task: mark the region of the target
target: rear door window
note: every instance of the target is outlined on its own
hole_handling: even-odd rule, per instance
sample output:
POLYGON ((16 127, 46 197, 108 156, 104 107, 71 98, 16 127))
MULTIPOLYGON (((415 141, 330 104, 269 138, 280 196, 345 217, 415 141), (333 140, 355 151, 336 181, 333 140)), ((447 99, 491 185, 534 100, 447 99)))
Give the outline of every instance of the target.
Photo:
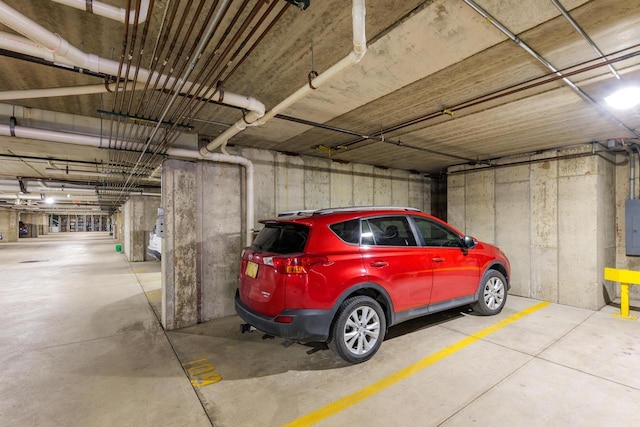
POLYGON ((261 230, 251 246, 253 250, 264 252, 280 254, 286 254, 299 253, 303 252, 306 244, 309 233, 309 227, 300 224, 288 223, 269 223, 261 230))
POLYGON ((365 244, 364 240, 365 234, 371 245, 382 246, 417 246, 416 240, 408 220, 405 216, 392 216, 384 217, 372 218, 362 221, 368 225, 363 226, 363 244, 365 244))

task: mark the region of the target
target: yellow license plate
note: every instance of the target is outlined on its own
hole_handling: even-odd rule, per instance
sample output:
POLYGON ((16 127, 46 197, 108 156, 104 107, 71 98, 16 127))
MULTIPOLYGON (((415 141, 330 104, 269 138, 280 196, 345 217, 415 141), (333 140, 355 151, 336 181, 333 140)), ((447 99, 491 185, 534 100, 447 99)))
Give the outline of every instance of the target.
POLYGON ((258 269, 259 265, 257 263, 250 261, 249 260, 245 269, 245 275, 249 276, 250 277, 255 278, 257 277, 258 269))

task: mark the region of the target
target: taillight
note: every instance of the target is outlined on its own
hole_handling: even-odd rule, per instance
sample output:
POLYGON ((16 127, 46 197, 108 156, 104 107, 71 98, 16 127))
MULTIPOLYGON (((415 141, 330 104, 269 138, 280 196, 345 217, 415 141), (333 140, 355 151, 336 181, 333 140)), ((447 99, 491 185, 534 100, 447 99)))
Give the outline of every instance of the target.
POLYGON ((316 256, 312 255, 310 256, 306 256, 288 257, 267 257, 263 258, 263 263, 266 265, 271 265, 281 274, 306 274, 313 265, 329 263, 328 257, 322 256, 316 256))

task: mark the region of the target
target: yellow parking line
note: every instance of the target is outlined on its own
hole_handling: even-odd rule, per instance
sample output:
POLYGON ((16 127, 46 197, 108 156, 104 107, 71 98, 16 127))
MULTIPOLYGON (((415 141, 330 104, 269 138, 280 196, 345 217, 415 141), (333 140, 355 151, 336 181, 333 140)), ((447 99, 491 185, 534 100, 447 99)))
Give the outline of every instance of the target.
POLYGON ((139 280, 141 279, 137 280, 141 283, 147 283, 160 281, 161 279, 159 276, 158 278, 151 279, 139 280))
POLYGON ((524 317, 549 305, 549 302, 540 302, 540 303, 521 311, 451 345, 370 385, 360 390, 331 403, 320 409, 295 420, 285 426, 291 427, 296 426, 307 426, 315 424, 334 415, 383 390, 457 352, 477 341, 524 317))

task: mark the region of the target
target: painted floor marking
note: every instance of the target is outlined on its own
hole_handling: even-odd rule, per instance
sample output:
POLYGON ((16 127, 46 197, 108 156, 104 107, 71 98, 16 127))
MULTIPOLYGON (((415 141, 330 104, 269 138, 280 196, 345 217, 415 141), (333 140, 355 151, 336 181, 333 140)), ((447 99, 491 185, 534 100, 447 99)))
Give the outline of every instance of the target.
POLYGON ((400 370, 362 389, 344 397, 315 411, 297 419, 286 425, 287 427, 310 426, 328 418, 366 399, 438 362, 470 345, 526 316, 535 312, 549 305, 549 302, 541 302, 504 319, 439 351, 424 358, 419 361, 400 370))

